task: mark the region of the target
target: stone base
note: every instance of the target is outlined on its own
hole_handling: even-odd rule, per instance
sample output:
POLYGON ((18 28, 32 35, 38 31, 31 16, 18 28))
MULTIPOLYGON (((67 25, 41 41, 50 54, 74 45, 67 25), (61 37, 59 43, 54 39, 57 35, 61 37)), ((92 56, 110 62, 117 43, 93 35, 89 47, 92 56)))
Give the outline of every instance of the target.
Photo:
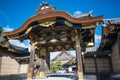
POLYGON ((32 78, 28 78, 25 80, 32 80, 32 78))
POLYGON ((38 78, 45 78, 46 76, 45 77, 45 72, 38 72, 35 77, 38 78))
POLYGON ((84 74, 83 79, 77 79, 80 80, 97 80, 96 75, 85 75, 84 74))
POLYGON ((28 80, 29 79, 32 79, 33 76, 31 72, 30 71, 27 75, 28 80))
POLYGON ((78 72, 78 78, 82 80, 84 76, 83 77, 83 72, 78 72))

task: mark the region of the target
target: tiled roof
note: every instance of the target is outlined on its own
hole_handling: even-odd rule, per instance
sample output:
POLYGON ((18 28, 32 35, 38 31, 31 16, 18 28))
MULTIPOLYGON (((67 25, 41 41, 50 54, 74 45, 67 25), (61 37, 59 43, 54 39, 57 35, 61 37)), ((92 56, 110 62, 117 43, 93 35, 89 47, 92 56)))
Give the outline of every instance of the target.
MULTIPOLYGON (((24 53, 29 54, 28 48, 26 48, 14 45, 10 44, 9 42, 7 43, 11 45, 6 48, 8 48, 13 49, 21 53, 24 53)), ((1 43, 6 40, 3 36, 0 36, 0 41, 1 43)), ((3 43, 3 45, 4 45, 4 44, 3 43)))
POLYGON ((103 27, 106 27, 110 25, 111 24, 115 24, 116 25, 120 24, 120 18, 114 18, 112 19, 104 19, 102 23, 103 27))
POLYGON ((14 49, 23 51, 24 50, 28 50, 28 48, 26 48, 14 45, 10 44, 13 49, 14 47, 14 49))
POLYGON ((72 65, 76 64, 76 57, 73 57, 72 59, 65 63, 63 64, 66 65, 72 65))
POLYGON ((90 47, 85 49, 87 50, 84 52, 85 57, 86 56, 91 56, 98 55, 96 56, 109 55, 111 52, 111 50, 101 50, 96 47, 90 47))
POLYGON ((86 52, 93 52, 97 51, 98 48, 96 47, 87 47, 85 51, 86 52))
POLYGON ((25 59, 29 59, 31 57, 29 56, 24 56, 22 57, 15 57, 15 59, 19 59, 20 60, 25 59))

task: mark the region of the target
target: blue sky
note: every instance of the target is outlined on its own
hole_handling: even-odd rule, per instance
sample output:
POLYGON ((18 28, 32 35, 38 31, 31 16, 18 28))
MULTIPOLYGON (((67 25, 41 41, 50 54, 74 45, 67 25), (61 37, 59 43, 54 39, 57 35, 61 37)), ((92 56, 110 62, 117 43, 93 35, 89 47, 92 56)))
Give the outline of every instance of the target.
MULTIPOLYGON (((74 15, 77 11, 80 15, 82 12, 82 14, 87 13, 92 10, 93 10, 93 15, 95 16, 104 15, 104 19, 113 18, 120 18, 120 7, 119 9, 120 0, 44 0, 46 2, 47 2, 52 5, 56 7, 57 10, 62 10, 68 12, 72 15, 74 15)), ((35 15, 36 11, 36 10, 43 1, 43 0, 4 0, 0 0, 0 26, 3 26, 4 30, 7 31, 14 30, 18 28, 30 17, 34 15, 35 15)), ((96 30, 95 35, 96 33, 96 45, 94 46, 99 46, 101 34, 101 24, 96 30)), ((27 42, 26 43, 27 45, 27 42)))

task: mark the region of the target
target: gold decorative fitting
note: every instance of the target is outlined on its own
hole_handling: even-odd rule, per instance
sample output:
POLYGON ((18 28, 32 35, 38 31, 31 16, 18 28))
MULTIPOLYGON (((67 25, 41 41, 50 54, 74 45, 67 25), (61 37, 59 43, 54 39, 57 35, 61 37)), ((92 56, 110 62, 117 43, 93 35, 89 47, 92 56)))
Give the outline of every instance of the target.
POLYGON ((84 75, 83 77, 83 72, 78 72, 78 77, 79 79, 83 79, 84 75))
POLYGON ((57 39, 54 39, 50 40, 51 43, 53 43, 57 42, 57 39))
POLYGON ((94 28, 98 26, 98 22, 94 23, 88 24, 82 24, 83 28, 82 26, 82 29, 90 28, 94 28))
POLYGON ((40 26, 48 27, 54 24, 56 22, 54 21, 47 21, 42 23, 41 22, 40 26))
POLYGON ((43 35, 40 35, 44 37, 48 35, 46 34, 42 34, 43 35))
POLYGON ((44 40, 39 42, 42 44, 45 44, 47 42, 44 40))
POLYGON ((64 22, 68 27, 72 27, 73 25, 73 24, 67 21, 64 22))
POLYGON ((70 38, 73 40, 71 41, 75 41, 76 40, 75 37, 70 38))
POLYGON ((67 40, 67 38, 62 38, 61 41, 66 42, 67 40))
POLYGON ((52 32, 51 35, 56 35, 56 33, 54 32, 52 32))
POLYGON ((62 34, 68 33, 65 31, 61 31, 63 32, 59 32, 62 34))
POLYGON ((86 45, 89 46, 94 46, 94 43, 92 42, 90 42, 86 45))
POLYGON ((84 52, 82 52, 82 55, 84 55, 84 52))

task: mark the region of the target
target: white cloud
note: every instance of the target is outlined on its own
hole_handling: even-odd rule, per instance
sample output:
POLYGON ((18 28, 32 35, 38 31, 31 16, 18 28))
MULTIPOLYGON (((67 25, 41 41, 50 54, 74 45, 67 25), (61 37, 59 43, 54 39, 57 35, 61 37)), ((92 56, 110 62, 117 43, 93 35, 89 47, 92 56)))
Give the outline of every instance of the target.
POLYGON ((9 43, 16 46, 26 48, 30 47, 28 46, 30 45, 26 45, 25 43, 23 43, 18 40, 9 40, 9 43))
POLYGON ((101 35, 95 35, 95 42, 101 42, 101 35))
POLYGON ((7 32, 15 30, 12 28, 8 26, 10 25, 5 26, 7 27, 3 27, 3 32, 7 32))
POLYGON ((75 13, 74 11, 74 16, 78 16, 82 14, 82 11, 76 11, 75 13))

